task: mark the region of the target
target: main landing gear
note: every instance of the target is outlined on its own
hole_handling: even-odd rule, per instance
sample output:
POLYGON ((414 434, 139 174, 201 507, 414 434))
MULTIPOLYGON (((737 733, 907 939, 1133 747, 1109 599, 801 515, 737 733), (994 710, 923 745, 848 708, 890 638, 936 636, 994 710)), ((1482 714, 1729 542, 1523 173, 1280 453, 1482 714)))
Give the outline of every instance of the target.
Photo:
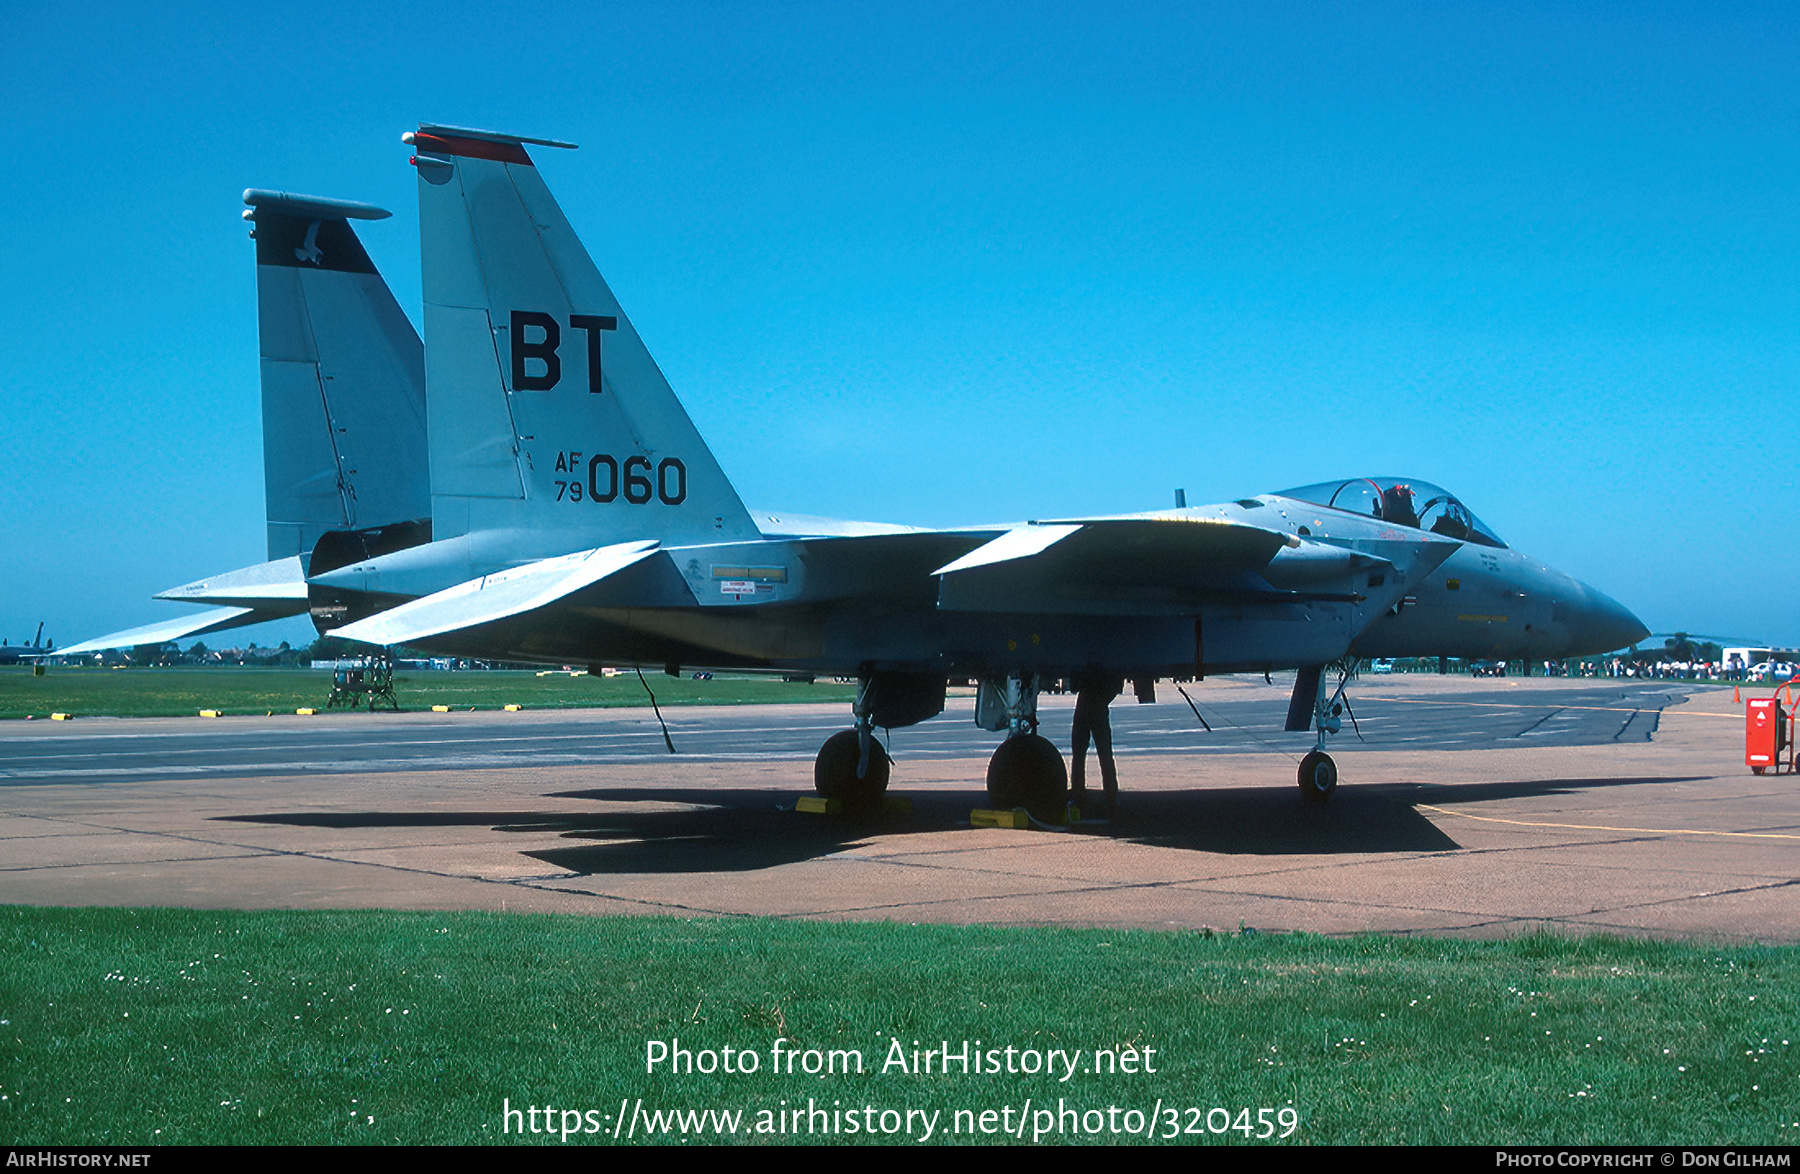
MULTIPOLYGON (((841 802, 850 811, 879 809, 890 778, 891 760, 874 734, 874 727, 893 728, 926 720, 944 709, 945 679, 931 674, 875 671, 862 678, 853 708, 855 727, 832 735, 824 744, 815 760, 814 781, 818 794, 841 802)), ((1067 767, 1055 745, 1037 733, 1036 706, 1041 682, 1034 672, 1024 671, 1007 676, 982 679, 977 698, 976 723, 985 729, 1009 732, 990 760, 986 780, 990 805, 1001 810, 1023 808, 1040 821, 1059 824, 1065 816, 1068 787, 1067 767)))
POLYGON ((874 736, 874 728, 891 729, 914 725, 939 714, 944 709, 947 680, 934 671, 868 668, 860 674, 860 682, 853 708, 855 728, 834 735, 823 745, 815 763, 815 789, 826 798, 839 800, 849 810, 879 810, 889 780, 891 763, 887 753, 874 736))
POLYGON ((1053 743, 1036 733, 1038 723, 1036 713, 1039 681, 1035 673, 1027 671, 1004 678, 984 678, 978 691, 976 722, 987 730, 1008 730, 1008 735, 991 757, 985 780, 991 806, 1002 811, 1021 807, 1043 822, 1059 822, 1064 818, 1069 780, 1062 756, 1053 743))
POLYGON ((848 810, 869 810, 880 806, 890 778, 891 761, 886 751, 873 735, 873 712, 870 679, 864 679, 853 707, 856 721, 855 728, 832 735, 823 745, 815 761, 814 787, 824 798, 840 800, 848 810))

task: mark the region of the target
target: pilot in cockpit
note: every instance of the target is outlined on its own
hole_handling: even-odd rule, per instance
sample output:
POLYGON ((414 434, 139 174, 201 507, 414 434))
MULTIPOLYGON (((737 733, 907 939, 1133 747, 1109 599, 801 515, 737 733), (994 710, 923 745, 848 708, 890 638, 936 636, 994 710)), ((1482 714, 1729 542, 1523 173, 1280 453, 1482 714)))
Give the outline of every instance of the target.
POLYGON ((1447 538, 1503 549, 1507 545, 1481 522, 1457 498, 1436 485, 1415 479, 1404 481, 1390 479, 1356 478, 1320 483, 1284 491, 1277 495, 1379 519, 1392 525, 1424 530, 1447 538))
POLYGON ((1460 516, 1458 510, 1446 507, 1431 526, 1431 532, 1446 537, 1459 540, 1466 540, 1470 535, 1470 528, 1466 520, 1460 516))
POLYGON ((1381 491, 1381 507, 1380 514, 1383 519, 1393 524, 1416 528, 1420 528, 1420 520, 1414 504, 1412 488, 1406 484, 1396 483, 1381 491))

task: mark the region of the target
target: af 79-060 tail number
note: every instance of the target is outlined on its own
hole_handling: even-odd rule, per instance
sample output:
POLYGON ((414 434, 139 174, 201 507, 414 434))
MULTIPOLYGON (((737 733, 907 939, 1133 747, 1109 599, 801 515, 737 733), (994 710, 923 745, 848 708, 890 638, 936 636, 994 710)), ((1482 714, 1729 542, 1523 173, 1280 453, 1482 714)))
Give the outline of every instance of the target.
POLYGON ((585 481, 578 476, 583 470, 582 452, 570 450, 558 452, 555 472, 575 475, 555 481, 558 501, 610 503, 622 497, 628 504, 643 505, 654 499, 670 506, 682 504, 687 495, 687 472, 685 464, 676 457, 664 458, 653 466, 650 459, 641 455, 628 457, 622 463, 610 454, 594 454, 585 461, 585 481))
MULTIPOLYGON (((586 459, 585 480, 581 478, 583 453, 572 450, 557 452, 556 472, 572 475, 555 481, 558 501, 610 503, 621 498, 629 504, 643 505, 655 500, 670 506, 682 504, 687 495, 687 468, 679 458, 669 456, 656 463, 641 455, 619 459, 609 454, 594 454, 586 459)), ((562 367, 559 351, 561 329, 555 317, 542 311, 510 311, 511 384, 514 391, 551 391, 561 381, 562 367), (527 339, 527 330, 539 337, 527 339), (532 368, 541 363, 541 372, 532 368)), ((589 393, 603 393, 601 333, 617 329, 617 318, 613 316, 570 314, 568 326, 585 332, 589 393)))

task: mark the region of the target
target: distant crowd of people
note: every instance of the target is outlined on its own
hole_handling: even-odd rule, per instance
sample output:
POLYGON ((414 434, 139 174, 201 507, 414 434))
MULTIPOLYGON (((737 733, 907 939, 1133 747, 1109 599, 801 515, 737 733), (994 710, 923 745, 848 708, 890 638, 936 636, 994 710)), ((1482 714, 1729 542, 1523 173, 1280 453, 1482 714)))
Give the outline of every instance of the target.
MULTIPOLYGON (((1765 661, 1749 664, 1735 657, 1723 661, 1634 658, 1625 655, 1599 659, 1522 661, 1452 660, 1445 664, 1449 672, 1467 671, 1474 676, 1502 677, 1522 672, 1549 677, 1624 678, 1735 682, 1783 682, 1800 675, 1800 665, 1783 661, 1765 661)), ((1378 674, 1397 672, 1439 672, 1438 662, 1428 658, 1407 661, 1373 660, 1368 671, 1378 674)))
POLYGON ((1714 681, 1785 681, 1795 677, 1796 665, 1786 662, 1761 662, 1750 666, 1735 658, 1725 662, 1709 661, 1676 661, 1672 660, 1636 661, 1624 658, 1612 658, 1600 666, 1583 661, 1581 675, 1659 679, 1714 681))

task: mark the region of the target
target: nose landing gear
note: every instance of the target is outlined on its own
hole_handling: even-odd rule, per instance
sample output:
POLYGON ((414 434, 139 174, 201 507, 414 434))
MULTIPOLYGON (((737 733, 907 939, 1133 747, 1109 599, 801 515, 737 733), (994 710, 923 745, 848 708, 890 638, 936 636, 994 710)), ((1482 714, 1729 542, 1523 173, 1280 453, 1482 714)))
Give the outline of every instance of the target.
MULTIPOLYGON (((1314 691, 1313 718, 1317 733, 1314 748, 1302 759, 1298 772, 1298 783, 1304 799, 1310 802, 1322 802, 1330 798, 1338 784, 1338 771, 1334 760, 1325 751, 1326 736, 1341 732, 1343 716, 1348 716, 1359 739, 1360 730, 1345 694, 1348 685, 1355 675, 1359 661, 1353 658, 1341 663, 1339 684, 1328 700, 1325 694, 1323 669, 1304 670, 1296 685, 1297 693, 1310 675, 1314 691)), ((1290 729, 1294 728, 1290 717, 1290 729)))
POLYGON ((1316 750, 1304 756, 1298 771, 1299 783, 1304 799, 1315 802, 1322 802, 1330 797, 1337 785, 1337 770, 1334 760, 1327 754, 1316 750))

